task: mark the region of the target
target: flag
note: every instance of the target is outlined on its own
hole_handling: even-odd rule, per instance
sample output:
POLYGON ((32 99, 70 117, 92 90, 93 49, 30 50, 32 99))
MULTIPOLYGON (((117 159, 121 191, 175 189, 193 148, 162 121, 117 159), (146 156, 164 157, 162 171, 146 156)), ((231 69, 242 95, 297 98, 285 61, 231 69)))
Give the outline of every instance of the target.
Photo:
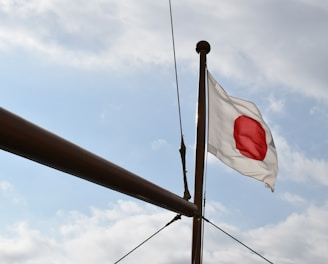
POLYGON ((278 163, 275 145, 269 128, 263 119, 257 107, 251 102, 230 96, 225 91, 215 80, 208 71, 208 113, 209 117, 208 122, 208 152, 216 156, 224 163, 242 174, 256 179, 263 182, 274 191, 275 182, 278 172, 278 163))

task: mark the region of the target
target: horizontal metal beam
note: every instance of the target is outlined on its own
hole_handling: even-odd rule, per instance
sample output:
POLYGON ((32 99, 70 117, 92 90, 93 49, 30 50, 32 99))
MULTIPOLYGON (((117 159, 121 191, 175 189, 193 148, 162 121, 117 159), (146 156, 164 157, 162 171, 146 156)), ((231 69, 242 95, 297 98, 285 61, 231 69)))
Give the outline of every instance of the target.
POLYGON ((60 137, 43 129, 0 107, 0 148, 4 150, 31 160, 78 177, 114 190, 147 202, 189 217, 194 216, 197 211, 197 205, 187 201, 173 193, 154 184, 112 163, 60 137))

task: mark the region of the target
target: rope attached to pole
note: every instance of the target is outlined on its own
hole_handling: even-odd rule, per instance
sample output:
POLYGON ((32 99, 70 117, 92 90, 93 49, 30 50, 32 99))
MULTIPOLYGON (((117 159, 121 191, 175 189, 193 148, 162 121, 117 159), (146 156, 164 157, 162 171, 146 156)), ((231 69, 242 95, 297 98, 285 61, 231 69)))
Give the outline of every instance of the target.
POLYGON ((113 263, 115 264, 119 263, 121 261, 132 253, 155 236, 164 229, 177 220, 180 220, 181 218, 181 214, 177 214, 173 219, 157 231, 153 234, 138 245, 127 253, 125 255, 115 262, 113 263))
POLYGON ((213 223, 209 220, 203 216, 203 220, 207 222, 225 234, 243 246, 249 250, 263 259, 267 262, 271 264, 275 264, 269 260, 262 255, 251 248, 244 243, 239 240, 230 234, 226 231, 221 228, 213 223))
POLYGON ((175 48, 174 32, 173 27, 173 18, 172 11, 171 0, 169 0, 170 17, 171 27, 172 45, 173 49, 174 63, 175 73, 175 77, 177 92, 178 108, 179 116, 180 130, 181 140, 179 152, 181 157, 183 173, 184 189, 184 194, 183 198, 188 201, 191 197, 188 187, 187 178, 186 173, 187 175, 186 163, 185 159, 186 155, 186 148, 184 142, 183 132, 182 127, 182 123, 181 110, 180 103, 179 88, 178 81, 177 64, 175 48))

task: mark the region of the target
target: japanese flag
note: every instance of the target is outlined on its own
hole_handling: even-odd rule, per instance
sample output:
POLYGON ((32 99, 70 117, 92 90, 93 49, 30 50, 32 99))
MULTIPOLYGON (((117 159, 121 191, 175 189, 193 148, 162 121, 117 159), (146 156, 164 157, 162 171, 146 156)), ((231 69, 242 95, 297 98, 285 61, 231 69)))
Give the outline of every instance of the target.
POLYGON ((217 157, 224 163, 242 174, 256 179, 265 183, 273 192, 278 170, 278 164, 276 150, 270 130, 264 121, 257 107, 251 102, 233 97, 228 95, 220 85, 219 85, 208 71, 208 102, 209 106, 208 135, 208 151, 217 157))

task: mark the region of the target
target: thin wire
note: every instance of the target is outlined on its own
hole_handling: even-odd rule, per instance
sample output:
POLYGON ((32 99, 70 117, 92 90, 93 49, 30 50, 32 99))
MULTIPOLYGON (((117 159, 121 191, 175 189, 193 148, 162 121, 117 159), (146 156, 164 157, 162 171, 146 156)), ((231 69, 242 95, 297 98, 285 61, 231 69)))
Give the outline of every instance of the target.
POLYGON ((233 236, 226 231, 225 231, 207 219, 203 216, 204 221, 208 222, 209 223, 228 236, 240 244, 245 247, 249 250, 257 255, 266 261, 271 264, 275 264, 269 260, 262 255, 251 248, 233 236))
POLYGON ((136 250, 137 249, 147 242, 152 238, 155 236, 164 229, 177 220, 181 219, 181 214, 177 214, 173 219, 157 231, 153 234, 138 245, 127 253, 125 255, 115 262, 113 263, 115 264, 119 263, 121 261, 136 250))
POLYGON ((177 90, 178 108, 179 114, 180 130, 181 136, 183 135, 182 126, 181 110, 180 105, 179 87, 178 82, 177 64, 176 58, 175 45, 174 35, 173 24, 173 17, 172 13, 171 0, 169 0, 170 17, 171 27, 171 31, 173 50, 174 62, 175 72, 176 86, 177 90))
POLYGON ((174 30, 173 27, 173 18, 171 0, 169 0, 170 19, 171 27, 172 46, 173 50, 174 63, 175 73, 176 89, 177 93, 178 109, 179 116, 180 132, 181 139, 179 152, 181 157, 183 174, 184 188, 184 193, 183 198, 188 201, 191 197, 190 192, 188 186, 187 178, 186 159, 186 148, 184 142, 183 132, 182 125, 182 119, 180 101, 179 88, 178 79, 177 64, 175 48, 174 30))

